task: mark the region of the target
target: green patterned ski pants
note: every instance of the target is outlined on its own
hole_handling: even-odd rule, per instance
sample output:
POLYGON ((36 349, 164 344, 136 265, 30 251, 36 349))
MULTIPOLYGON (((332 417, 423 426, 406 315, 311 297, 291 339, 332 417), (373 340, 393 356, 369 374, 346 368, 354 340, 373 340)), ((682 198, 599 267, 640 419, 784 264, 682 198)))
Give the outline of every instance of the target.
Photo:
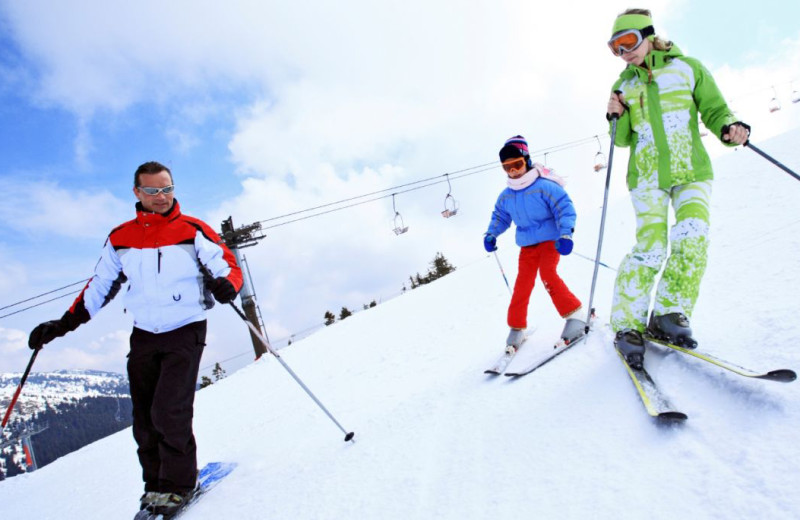
POLYGON ((705 181, 676 186, 668 190, 649 187, 636 188, 630 192, 637 221, 636 244, 631 252, 622 260, 615 283, 610 323, 615 332, 628 328, 645 331, 655 281, 666 259, 666 266, 658 284, 652 309, 656 315, 678 312, 690 317, 698 296, 700 283, 707 264, 708 234, 710 218, 709 213, 709 201, 711 193, 711 181, 705 181), (671 201, 675 214, 675 222, 668 236, 668 214, 671 201))

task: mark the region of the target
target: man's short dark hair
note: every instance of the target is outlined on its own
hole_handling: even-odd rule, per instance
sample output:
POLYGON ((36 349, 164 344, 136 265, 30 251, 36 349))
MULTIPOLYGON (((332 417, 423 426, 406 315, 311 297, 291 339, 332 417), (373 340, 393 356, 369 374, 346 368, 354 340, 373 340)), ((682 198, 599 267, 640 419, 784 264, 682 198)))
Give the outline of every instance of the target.
POLYGON ((149 161, 139 166, 136 171, 134 177, 134 187, 139 187, 140 185, 139 178, 140 174, 157 174, 162 171, 166 171, 169 175, 172 183, 172 177, 171 170, 166 166, 156 161, 149 161))

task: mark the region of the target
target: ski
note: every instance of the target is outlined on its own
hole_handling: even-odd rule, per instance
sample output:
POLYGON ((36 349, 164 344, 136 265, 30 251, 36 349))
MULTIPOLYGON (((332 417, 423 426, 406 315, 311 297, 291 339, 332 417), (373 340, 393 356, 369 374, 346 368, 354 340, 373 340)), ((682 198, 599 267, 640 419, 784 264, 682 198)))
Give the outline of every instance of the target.
POLYGON ((185 505, 172 515, 167 516, 144 509, 140 511, 135 515, 134 520, 170 520, 178 518, 190 507, 199 500, 215 486, 221 480, 233 471, 237 467, 237 463, 212 462, 203 467, 198 474, 198 488, 185 505))
POLYGON ((788 383, 796 380, 796 374, 793 370, 787 369, 779 369, 766 372, 758 372, 723 360, 704 352, 693 349, 688 349, 656 338, 645 333, 644 340, 652 345, 657 345, 669 348, 685 354, 690 355, 707 362, 742 376, 747 377, 765 380, 788 383))
MULTIPOLYGON (((484 374, 497 375, 501 375, 505 370, 511 362, 516 355, 518 349, 511 351, 507 350, 502 356, 498 358, 496 362, 489 368, 484 371, 484 374)), ((518 347, 521 348, 525 341, 518 347)))
POLYGON ((562 338, 554 345, 553 349, 543 352, 532 362, 528 364, 525 368, 506 373, 505 375, 509 377, 520 377, 531 373, 554 359, 577 344, 585 340, 591 330, 593 329, 596 318, 594 307, 590 313, 589 322, 589 327, 585 330, 583 335, 570 341, 562 338))
POLYGON ((525 343, 530 336, 536 329, 533 327, 526 330, 525 338, 517 349, 512 351, 505 351, 503 355, 499 357, 495 363, 489 368, 484 371, 484 374, 497 375, 501 375, 512 361, 518 351, 525 343))
POLYGON ((614 346, 629 375, 649 415, 655 418, 673 421, 682 421, 687 419, 687 415, 675 409, 671 404, 668 399, 659 389, 653 380, 645 369, 635 369, 629 365, 624 355, 614 346))
POLYGON ((586 339, 588 334, 584 334, 578 338, 568 343, 564 339, 560 339, 551 350, 545 351, 534 361, 530 363, 527 367, 510 372, 504 374, 507 376, 516 378, 524 376, 529 374, 551 361, 574 346, 586 339))

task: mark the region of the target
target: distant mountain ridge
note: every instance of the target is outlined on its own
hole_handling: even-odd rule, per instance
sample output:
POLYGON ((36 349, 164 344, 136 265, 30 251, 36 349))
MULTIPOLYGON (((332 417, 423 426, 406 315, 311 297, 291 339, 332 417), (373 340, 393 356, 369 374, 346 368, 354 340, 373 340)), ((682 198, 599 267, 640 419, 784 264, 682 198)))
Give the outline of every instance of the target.
MULTIPOLYGON (((8 427, 0 440, 0 479, 25 472, 28 463, 19 442, 26 432, 37 432, 31 440, 35 448, 38 467, 43 466, 62 456, 130 425, 131 410, 128 380, 123 374, 93 370, 60 370, 53 372, 30 373, 15 407, 8 427)), ((4 415, 22 376, 21 373, 0 374, 0 410, 4 415)))
MULTIPOLYGON (((11 417, 11 421, 26 421, 36 414, 44 411, 48 405, 52 407, 64 403, 72 402, 91 397, 129 398, 129 388, 127 376, 121 374, 94 370, 60 370, 52 372, 30 373, 11 417)), ((20 380, 22 373, 0 373, 0 410, 4 415, 20 380)))
MULTIPOLYGON (((31 399, 43 398, 61 400, 73 398, 107 396, 113 397, 130 395, 127 376, 117 373, 92 370, 59 370, 54 372, 31 373, 26 381, 22 398, 31 399)), ((6 405, 16 389, 22 375, 21 373, 6 373, 0 375, 0 402, 5 401, 6 405)))

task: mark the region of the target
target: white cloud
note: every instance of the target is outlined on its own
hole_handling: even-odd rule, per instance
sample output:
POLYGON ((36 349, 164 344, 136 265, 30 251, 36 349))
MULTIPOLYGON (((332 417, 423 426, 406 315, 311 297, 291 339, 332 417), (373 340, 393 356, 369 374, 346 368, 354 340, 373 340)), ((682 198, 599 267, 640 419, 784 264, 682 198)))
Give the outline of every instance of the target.
POLYGON ((19 353, 20 352, 29 351, 27 344, 28 334, 16 329, 12 329, 0 327, 0 357, 5 358, 19 353))
POLYGON ((29 181, 20 184, 15 177, 1 177, 0 182, 0 189, 4 194, 4 202, 0 207, 0 216, 5 226, 22 231, 50 236, 59 236, 79 238, 102 238, 121 221, 120 215, 129 214, 129 204, 118 199, 105 190, 94 193, 78 190, 70 190, 60 187, 56 182, 45 182, 29 181))
POLYGON ((800 119, 800 106, 791 102, 793 89, 800 90, 800 35, 794 39, 787 39, 764 60, 745 68, 735 68, 725 65, 714 71, 716 81, 728 99, 731 107, 741 119, 753 127, 752 136, 754 143, 785 132, 797 126, 800 119), (782 108, 776 112, 769 112, 770 101, 776 96, 782 108), (765 85, 765 81, 773 81, 774 88, 765 85))
MULTIPOLYGON (((11 304, 5 300, 10 300, 13 296, 15 288, 26 285, 29 280, 28 271, 25 264, 22 260, 7 252, 3 249, 0 249, 0 263, 3 267, 0 271, 0 294, 4 294, 3 302, 0 306, 11 304)), ((0 315, 13 311, 15 309, 7 309, 5 310, 0 310, 0 315)))
MULTIPOLYGON (((46 345, 37 359, 33 368, 33 372, 67 369, 90 369, 110 371, 120 373, 125 372, 125 361, 129 346, 130 330, 113 330, 85 343, 87 332, 73 332, 46 345)), ((27 344, 29 331, 0 327, 0 373, 9 372, 22 372, 27 364, 32 354, 27 344)), ((93 327, 95 332, 99 328, 93 327)))

